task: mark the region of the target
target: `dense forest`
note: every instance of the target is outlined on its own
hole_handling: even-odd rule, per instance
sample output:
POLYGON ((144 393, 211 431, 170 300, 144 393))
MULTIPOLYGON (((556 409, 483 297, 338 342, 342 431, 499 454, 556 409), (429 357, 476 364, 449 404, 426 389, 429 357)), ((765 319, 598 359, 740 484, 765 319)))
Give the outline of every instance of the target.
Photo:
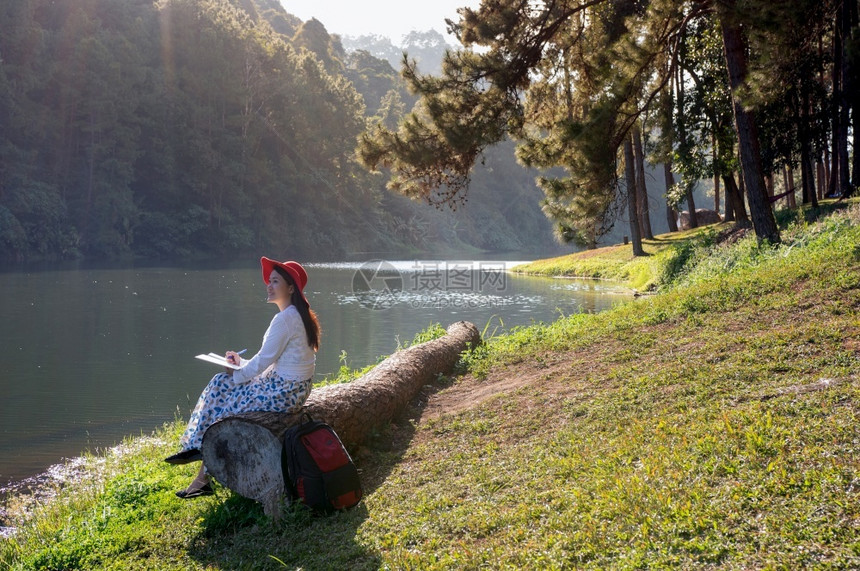
MULTIPOLYGON (((540 193, 534 182, 537 172, 516 166, 511 143, 473 172, 471 201, 457 210, 433 207, 385 189, 386 174, 370 173, 354 161, 357 137, 371 125, 394 125, 416 102, 394 65, 364 49, 348 49, 317 20, 302 21, 286 12, 277 0, 24 0, 0 3, 0 211, 0 260, 218 257, 265 252, 306 259, 508 251, 556 252, 551 225, 540 210, 540 193)), ((441 61, 445 43, 416 33, 412 50, 426 62, 441 61)))
POLYGON ((516 139, 519 162, 537 169, 562 169, 541 175, 542 205, 561 238, 594 247, 625 215, 635 254, 643 254, 641 240, 653 235, 654 193, 644 182, 659 180, 668 207, 658 215, 674 230, 680 207, 687 207, 692 227, 698 223, 697 209, 703 206, 727 220, 751 227, 762 241, 780 241, 773 208, 816 204, 820 198, 851 196, 860 178, 860 166, 851 151, 860 105, 857 72, 860 37, 857 0, 798 0, 786 3, 761 0, 571 0, 528 2, 501 0, 459 10, 457 21, 449 20, 449 30, 465 48, 447 53, 439 75, 429 74, 410 61, 402 72, 420 101, 395 129, 380 123, 362 137, 359 155, 364 166, 391 168, 390 186, 405 194, 454 205, 470 195, 472 167, 498 142, 516 139), (696 200, 692 190, 709 180, 709 202, 696 200), (663 167, 649 172, 647 164, 663 167))
POLYGON ((756 0, 565 0, 558 2, 485 1, 478 10, 463 9, 448 24, 458 50, 436 32, 413 32, 398 47, 382 37, 340 38, 315 19, 304 22, 286 12, 277 0, 20 0, 0 7, 0 260, 210 257, 283 251, 306 260, 511 251, 557 254, 560 241, 588 247, 630 236, 635 253, 642 253, 641 239, 677 226, 680 209, 690 210, 688 224, 696 226, 699 208, 751 227, 762 240, 779 241, 772 210, 852 194, 860 177, 851 142, 857 119, 858 3, 854 0, 806 0, 778 4, 756 0))

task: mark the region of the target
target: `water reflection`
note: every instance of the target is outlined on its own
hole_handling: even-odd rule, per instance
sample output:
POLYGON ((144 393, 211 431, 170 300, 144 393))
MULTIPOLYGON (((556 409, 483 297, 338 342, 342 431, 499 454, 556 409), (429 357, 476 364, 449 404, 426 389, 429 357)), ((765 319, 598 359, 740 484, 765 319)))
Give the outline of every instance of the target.
MULTIPOLYGON (((260 267, 183 269, 153 267, 0 273, 0 341, 7 357, 0 383, 0 434, 0 485, 40 472, 49 465, 81 451, 113 445, 126 435, 145 433, 178 415, 186 419, 195 398, 217 368, 192 358, 195 354, 245 348, 255 352, 276 308, 266 304, 260 267)), ((597 312, 629 297, 613 284, 518 276, 507 272, 512 262, 397 261, 381 263, 310 264, 307 295, 322 324, 322 342, 317 364, 318 379, 337 371, 344 355, 348 365, 357 368, 376 362, 432 323, 471 320, 481 329, 489 322, 503 323, 505 328, 550 320, 576 312, 597 312)))

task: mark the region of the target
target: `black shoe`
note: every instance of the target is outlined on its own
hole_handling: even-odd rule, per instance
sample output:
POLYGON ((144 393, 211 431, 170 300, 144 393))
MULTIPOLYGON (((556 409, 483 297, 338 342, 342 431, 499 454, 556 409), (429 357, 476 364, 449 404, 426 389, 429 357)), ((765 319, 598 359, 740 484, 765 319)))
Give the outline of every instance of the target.
POLYGON ((199 449, 192 449, 188 450, 185 450, 166 458, 165 462, 176 465, 185 464, 196 461, 202 460, 202 455, 199 449))
POLYGON ((178 491, 176 492, 176 496, 182 499, 190 499, 198 497, 205 496, 213 495, 214 491, 209 483, 198 489, 190 490, 189 489, 178 491))

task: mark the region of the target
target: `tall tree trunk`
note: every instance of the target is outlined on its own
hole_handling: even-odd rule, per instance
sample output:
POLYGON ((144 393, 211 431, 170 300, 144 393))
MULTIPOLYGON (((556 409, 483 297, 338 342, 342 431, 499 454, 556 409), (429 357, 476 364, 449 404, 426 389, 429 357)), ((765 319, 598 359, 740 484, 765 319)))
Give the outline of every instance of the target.
POLYGON ((744 203, 743 194, 737 184, 732 173, 728 173, 722 176, 727 198, 731 196, 730 200, 732 207, 733 214, 732 218, 738 225, 749 226, 749 220, 744 203))
POLYGON ((764 185, 761 163, 758 135, 754 114, 745 108, 739 98, 738 91, 746 80, 747 66, 744 43, 740 28, 733 18, 735 0, 725 0, 716 4, 720 18, 725 57, 729 76, 729 84, 731 88, 736 130, 738 138, 742 168, 754 231, 760 239, 775 243, 780 242, 780 235, 764 185))
MULTIPOLYGON (((677 219, 677 211, 671 206, 667 199, 666 212, 668 227, 670 232, 678 232, 677 219)), ((671 188, 674 186, 674 177, 672 171, 671 163, 667 162, 664 165, 664 173, 667 198, 671 188)))
MULTIPOLYGON (((857 56, 856 52, 849 58, 845 58, 845 87, 844 91, 850 94, 850 101, 852 124, 852 130, 854 138, 854 148, 851 179, 845 198, 853 194, 860 183, 860 160, 858 160, 857 143, 858 133, 860 133, 860 93, 858 93, 857 56)), ((856 33, 860 18, 858 2, 845 0, 844 4, 847 11, 847 29, 856 33)))
MULTIPOLYGON (((829 155, 827 145, 823 144, 823 150, 819 149, 816 154, 817 188, 818 199, 821 200, 826 196, 829 177, 829 155)), ((826 64, 824 45, 824 37, 819 35, 818 42, 818 83, 824 89, 827 83, 825 68, 826 64)))
POLYGON ((625 168, 625 175, 627 191, 627 205, 631 237, 633 252, 634 256, 644 256, 637 211, 637 187, 636 182, 634 156, 631 136, 628 135, 625 139, 624 146, 625 168))
POLYGON ((795 194, 796 192, 794 172, 790 164, 788 164, 784 167, 786 180, 786 190, 788 194, 786 198, 786 203, 789 208, 796 208, 796 199, 795 194))
POLYGON ((690 228, 697 228, 699 224, 696 212, 696 207, 692 189, 689 185, 686 189, 685 195, 688 207, 690 226, 690 228))
POLYGON ((724 222, 732 222, 736 221, 734 201, 735 199, 734 194, 731 192, 729 184, 725 182, 728 177, 731 177, 733 182, 733 175, 729 174, 723 174, 722 178, 724 182, 725 193, 725 211, 724 222))
POLYGON ((824 164, 821 160, 820 155, 817 159, 815 166, 816 170, 816 188, 817 196, 819 200, 823 199, 826 185, 826 176, 824 164))
MULTIPOLYGON (((660 127, 662 140, 665 146, 663 160, 664 174, 666 193, 666 214, 669 232, 678 232, 678 213, 668 200, 669 194, 675 183, 672 171, 672 149, 674 136, 672 91, 673 87, 673 81, 666 81, 662 96, 660 115, 661 122, 660 127)), ((663 72, 669 75, 671 71, 668 55, 663 62, 665 67, 663 72)))
POLYGON ((802 197, 802 204, 810 204, 814 207, 818 207, 817 194, 815 188, 813 168, 808 156, 801 159, 802 197))
POLYGON ((713 183, 714 187, 714 210, 718 215, 720 212, 720 178, 718 170, 716 167, 717 161, 717 144, 716 135, 712 133, 712 165, 714 165, 713 183))
POLYGON ((642 236, 648 239, 654 239, 650 221, 649 206, 649 201, 645 179, 644 158, 641 130, 637 122, 634 126, 632 131, 634 158, 636 165, 637 201, 639 222, 642 236))
POLYGON ((721 199, 720 178, 718 174, 714 174, 713 178, 714 194, 714 210, 718 215, 721 211, 721 199))
POLYGON ((839 155, 840 169, 839 176, 840 196, 845 197, 851 195, 851 187, 849 165, 848 140, 848 132, 850 107, 849 98, 853 99, 853 83, 850 71, 850 58, 847 51, 852 28, 851 6, 855 0, 843 0, 841 4, 842 20, 841 40, 843 52, 841 59, 842 81, 842 87, 840 101, 840 126, 839 155))
MULTIPOLYGON (((676 66, 676 73, 673 79, 678 101, 677 108, 679 109, 678 118, 678 130, 682 141, 686 138, 686 127, 683 112, 685 105, 685 88, 684 71, 682 66, 676 66)), ((687 186, 685 190, 685 197, 687 204, 689 228, 694 228, 698 227, 698 221, 696 213, 696 209, 691 187, 687 186)), ((685 44, 683 41, 679 49, 684 49, 685 44)))
MULTIPOLYGON (((738 190, 731 172, 726 173, 722 171, 723 166, 720 164, 721 169, 719 174, 723 182, 725 207, 725 212, 724 221, 728 222, 741 220, 737 217, 738 208, 742 207, 742 197, 739 196, 738 190), (736 206, 735 201, 740 201, 740 206, 736 206), (729 184, 729 178, 731 183, 729 184)), ((722 143, 715 141, 720 147, 717 153, 718 156, 726 156, 727 154, 722 148, 722 143)))
POLYGON ((831 116, 831 154, 832 158, 827 195, 834 196, 838 194, 839 188, 840 171, 848 166, 840 164, 840 143, 842 136, 842 128, 840 107, 843 99, 842 94, 843 89, 842 78, 843 43, 842 32, 843 10, 837 9, 833 37, 832 95, 831 116))
POLYGON ((808 88, 804 82, 801 86, 801 94, 799 118, 800 123, 798 131, 800 140, 801 158, 802 200, 803 204, 810 204, 814 207, 818 206, 813 166, 812 149, 811 106, 808 88))
POLYGON ((810 204, 814 207, 818 207, 817 195, 815 187, 814 174, 813 167, 810 154, 807 147, 805 153, 802 149, 801 166, 802 192, 802 204, 810 204))

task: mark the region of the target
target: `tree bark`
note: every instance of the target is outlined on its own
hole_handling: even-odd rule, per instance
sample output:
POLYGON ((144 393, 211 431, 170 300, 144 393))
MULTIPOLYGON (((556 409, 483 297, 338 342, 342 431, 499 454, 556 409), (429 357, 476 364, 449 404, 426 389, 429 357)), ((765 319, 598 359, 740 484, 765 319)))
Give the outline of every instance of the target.
POLYGON ((648 192, 645 180, 644 158, 641 129, 637 123, 632 130, 634 158, 636 166, 637 202, 639 223, 642 237, 653 240, 654 237, 650 221, 648 192))
POLYGON ((786 189, 789 193, 786 198, 786 203, 789 208, 796 208, 796 198, 795 196, 796 192, 794 171, 790 164, 789 164, 784 167, 786 189))
POLYGON ((811 204, 812 207, 818 207, 817 194, 815 184, 815 177, 811 157, 808 150, 802 151, 801 166, 802 192, 802 204, 811 204))
POLYGON ((716 137, 713 133, 712 135, 712 165, 714 165, 713 181, 714 189, 714 211, 720 214, 720 176, 716 166, 718 157, 717 152, 718 147, 716 137))
POLYGON ((690 224, 690 228, 697 228, 699 225, 698 218, 696 212, 696 207, 693 194, 692 188, 688 186, 685 194, 688 207, 689 216, 690 224))
MULTIPOLYGON (((669 232, 678 232, 677 217, 677 211, 669 204, 667 199, 666 212, 669 232)), ((671 165, 668 161, 664 165, 664 173, 667 197, 670 190, 674 185, 674 178, 671 165)))
POLYGON ((843 52, 841 59, 841 68, 842 88, 840 94, 840 105, 839 160, 840 165, 839 178, 839 193, 842 198, 850 196, 852 190, 850 178, 848 141, 850 102, 848 97, 852 99, 856 96, 851 92, 854 88, 851 75, 850 62, 848 51, 852 29, 852 13, 851 6, 854 0, 842 0, 840 10, 842 14, 841 23, 841 44, 843 52))
MULTIPOLYGON (((678 109, 681 110, 685 109, 685 91, 684 70, 682 66, 677 66, 676 73, 674 79, 678 101, 678 109)), ((685 197, 687 204, 688 216, 690 228, 694 228, 698 227, 698 221, 696 213, 696 207, 691 186, 687 185, 685 192, 685 197)), ((684 121, 679 121, 678 127, 682 140, 686 137, 686 127, 684 121)), ((685 44, 682 41, 681 50, 685 44)), ((678 117, 682 117, 681 112, 678 117)))
POLYGON ((836 10, 836 17, 833 36, 832 97, 831 116, 831 133, 832 159, 827 196, 835 196, 839 191, 840 172, 848 166, 841 164, 840 144, 844 131, 842 127, 840 107, 843 98, 842 93, 843 89, 842 78, 843 41, 842 32, 843 12, 841 8, 836 10))
MULTIPOLYGON (((855 193, 860 177, 860 161, 858 161, 856 142, 860 126, 860 96, 857 92, 857 75, 856 54, 851 58, 846 58, 845 82, 844 91, 850 94, 850 101, 845 102, 851 109, 852 131, 854 135, 855 145, 854 149, 850 183, 848 184, 847 193, 843 194, 842 198, 847 198, 855 193)), ((844 4, 847 13, 846 17, 847 23, 846 27, 850 33, 857 30, 858 23, 860 23, 860 8, 855 0, 850 2, 846 0, 844 4)))
POLYGON ((721 210, 720 179, 719 175, 714 174, 713 178, 714 192, 714 210, 719 213, 721 210))
POLYGON ((822 162, 820 157, 818 157, 815 165, 816 171, 816 190, 818 199, 820 200, 824 198, 824 190, 826 187, 826 173, 824 163, 822 162))
MULTIPOLYGON (((724 210, 725 214, 723 220, 726 222, 739 220, 736 215, 738 207, 735 203, 735 199, 739 200, 741 209, 743 206, 743 198, 739 195, 732 172, 726 172, 721 160, 719 164, 715 162, 715 175, 718 173, 723 182, 724 193, 724 210), (719 171, 717 171, 716 165, 719 165, 719 171), (729 184, 728 179, 731 179, 731 185, 729 184)), ((722 146, 726 144, 715 138, 715 144, 719 145, 716 155, 721 157, 727 154, 722 146)))
MULTIPOLYGON (((663 152, 665 185, 666 193, 666 214, 669 232, 678 232, 678 214, 676 210, 670 203, 669 194, 675 183, 672 171, 672 149, 674 136, 672 95, 673 91, 673 81, 669 80, 664 86, 662 98, 660 116, 661 120, 660 130, 665 148, 663 152)), ((667 56, 664 62, 665 68, 664 72, 668 75, 671 71, 669 58, 667 56)))
POLYGON ((732 218, 738 225, 749 225, 749 220, 744 203, 743 196, 736 182, 732 173, 723 175, 723 181, 727 199, 730 198, 733 214, 732 218))
POLYGON ((724 181, 725 195, 725 209, 724 222, 734 222, 736 219, 735 215, 734 196, 731 191, 728 184, 726 181, 727 177, 731 177, 733 180, 733 175, 729 174, 724 174, 722 177, 724 181))
MULTIPOLYGON (((821 200, 825 198, 828 192, 828 188, 830 176, 830 158, 829 149, 827 143, 825 141, 821 148, 817 153, 816 159, 818 168, 818 199, 821 200)), ((824 38, 819 35, 818 42, 818 59, 819 63, 818 70, 819 79, 818 81, 821 86, 827 86, 826 61, 824 43, 824 38)))
POLYGON ((248 413, 227 418, 216 423, 205 432, 201 449, 204 464, 212 476, 225 486, 239 494, 261 502, 267 515, 278 517, 285 485, 281 473, 281 442, 287 429, 297 423, 303 413, 329 424, 338 434, 346 447, 353 450, 367 438, 371 431, 385 424, 402 411, 421 388, 436 381, 439 376, 450 373, 458 362, 462 351, 481 343, 480 334, 474 324, 458 321, 447 328, 447 334, 437 339, 402 350, 389 357, 361 378, 348 383, 313 389, 300 414, 266 412, 248 413))
POLYGON ((799 117, 799 133, 801 152, 801 165, 802 199, 803 204, 810 204, 814 207, 818 208, 817 194, 815 186, 815 179, 813 167, 812 130, 811 104, 808 85, 802 84, 801 91, 799 117))
POLYGON ((625 173, 627 192, 627 206, 631 236, 632 247, 634 256, 643 256, 644 253, 638 218, 637 205, 637 191, 634 156, 631 137, 629 134, 625 139, 624 146, 625 168, 625 173))
POLYGON ((743 37, 739 26, 733 19, 735 0, 726 0, 717 4, 721 24, 721 28, 735 120, 735 126, 738 138, 743 175, 754 229, 758 238, 774 243, 780 242, 780 235, 764 185, 757 128, 754 114, 743 106, 738 93, 746 78, 747 68, 743 37))

